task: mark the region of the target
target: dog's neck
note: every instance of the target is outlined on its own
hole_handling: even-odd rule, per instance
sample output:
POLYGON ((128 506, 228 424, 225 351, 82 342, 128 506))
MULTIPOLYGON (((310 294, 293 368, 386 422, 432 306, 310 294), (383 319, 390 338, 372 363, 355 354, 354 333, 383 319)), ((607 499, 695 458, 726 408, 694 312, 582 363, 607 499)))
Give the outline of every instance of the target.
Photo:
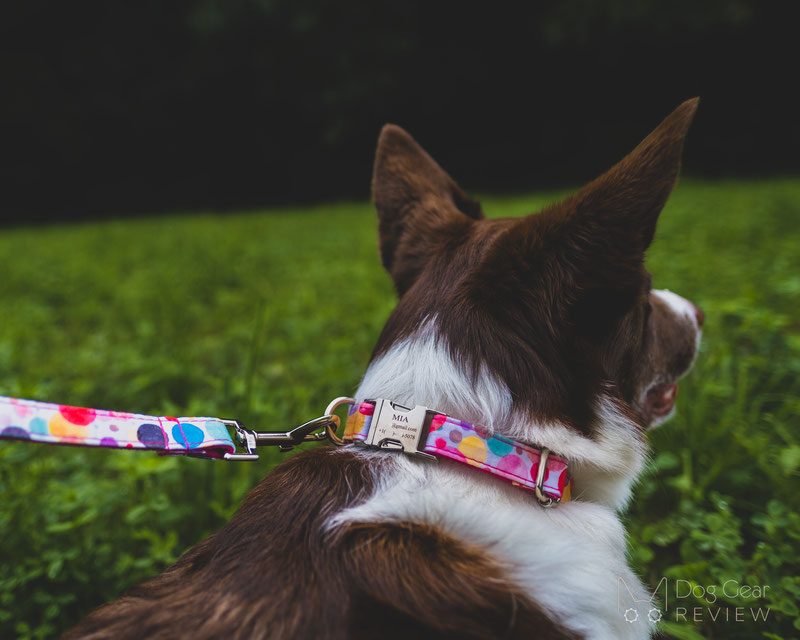
POLYGON ((370 363, 357 392, 357 399, 381 397, 409 406, 422 405, 481 426, 489 430, 536 446, 548 448, 569 460, 571 473, 575 480, 574 499, 599 503, 617 509, 624 507, 630 498, 631 488, 644 463, 645 449, 640 430, 624 413, 610 397, 599 396, 595 403, 598 426, 590 438, 565 424, 552 421, 544 422, 515 411, 511 395, 506 387, 483 368, 475 379, 467 374, 467 364, 454 361, 442 337, 437 335, 434 322, 426 322, 414 334, 396 343, 370 363))

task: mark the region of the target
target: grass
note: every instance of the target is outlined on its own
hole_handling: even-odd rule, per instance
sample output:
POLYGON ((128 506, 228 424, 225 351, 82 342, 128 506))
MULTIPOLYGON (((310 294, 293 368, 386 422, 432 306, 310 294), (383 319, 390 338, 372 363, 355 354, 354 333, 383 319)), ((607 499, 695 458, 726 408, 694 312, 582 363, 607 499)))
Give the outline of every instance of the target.
MULTIPOLYGON (((265 429, 290 427, 320 414, 331 397, 353 392, 395 298, 389 280, 379 266, 374 211, 360 203, 232 215, 196 215, 0 231, 0 394, 79 405, 158 414, 235 416, 247 425, 265 429)), ((707 313, 704 347, 693 374, 682 384, 678 417, 651 436, 655 454, 627 515, 632 561, 649 583, 684 580, 698 593, 675 603, 688 609, 685 622, 670 611, 663 630, 673 638, 794 638, 800 636, 800 473, 800 325, 797 314, 800 285, 800 180, 784 179, 751 183, 682 181, 665 210, 648 261, 656 287, 673 289, 697 302, 707 313), (764 598, 729 597, 720 591, 725 580, 770 587, 764 598), (767 620, 752 621, 747 608, 770 608, 767 620), (711 620, 715 607, 731 607, 730 620, 711 620), (733 620, 737 605, 748 614, 743 622, 733 620), (706 588, 718 584, 715 602, 706 588)), ((243 496, 280 458, 268 451, 258 463, 218 463, 188 459, 164 459, 148 453, 117 452, 2 443, 0 455, 0 637, 39 638, 58 634, 94 607, 166 567, 186 549, 219 527, 233 512, 243 496)), ((555 195, 485 198, 484 207, 492 215, 520 215, 537 209, 555 195)))

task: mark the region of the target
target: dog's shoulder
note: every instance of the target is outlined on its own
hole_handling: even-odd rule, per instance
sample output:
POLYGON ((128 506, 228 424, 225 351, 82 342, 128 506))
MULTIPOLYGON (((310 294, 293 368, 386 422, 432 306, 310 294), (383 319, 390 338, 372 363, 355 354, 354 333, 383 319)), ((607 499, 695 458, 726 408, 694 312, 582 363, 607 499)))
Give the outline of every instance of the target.
POLYGON ((218 532, 193 548, 165 573, 137 587, 118 600, 99 608, 64 638, 184 637, 203 638, 406 638, 416 636, 450 638, 572 638, 505 576, 502 568, 478 548, 472 548, 429 524, 409 522, 353 522, 333 530, 328 526, 331 516, 369 498, 380 479, 381 465, 349 451, 319 448, 298 454, 280 465, 249 493, 240 511, 218 532))
POLYGON ((497 563, 478 548, 472 548, 432 526, 413 523, 352 523, 341 536, 342 554, 347 560, 347 578, 350 595, 346 637, 369 639, 423 637, 452 638, 537 638, 545 640, 577 638, 555 622, 516 585, 510 582, 505 572, 497 563))

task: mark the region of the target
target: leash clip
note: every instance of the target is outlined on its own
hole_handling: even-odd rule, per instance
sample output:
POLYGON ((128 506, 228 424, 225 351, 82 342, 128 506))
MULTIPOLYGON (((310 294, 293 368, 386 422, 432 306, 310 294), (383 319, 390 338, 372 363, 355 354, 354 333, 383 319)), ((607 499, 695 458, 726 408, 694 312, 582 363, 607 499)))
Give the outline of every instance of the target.
POLYGON ((314 419, 288 431, 257 431, 246 429, 237 420, 222 420, 223 424, 235 430, 237 440, 243 445, 246 453, 226 453, 223 459, 235 461, 257 461, 259 457, 256 451, 257 446, 277 446, 281 452, 287 452, 303 442, 324 440, 328 438, 331 431, 335 431, 339 424, 339 417, 329 414, 314 419))

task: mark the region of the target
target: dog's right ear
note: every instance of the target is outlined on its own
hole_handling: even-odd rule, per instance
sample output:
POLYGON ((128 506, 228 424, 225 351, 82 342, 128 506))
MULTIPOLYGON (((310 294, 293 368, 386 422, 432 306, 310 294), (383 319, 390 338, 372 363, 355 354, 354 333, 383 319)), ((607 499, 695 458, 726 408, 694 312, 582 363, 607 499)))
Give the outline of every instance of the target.
POLYGON ((444 241, 455 236, 473 221, 484 217, 479 203, 469 198, 452 179, 410 135, 398 126, 388 124, 383 127, 378 140, 372 183, 373 198, 379 217, 379 242, 383 265, 393 278, 397 291, 401 296, 414 282, 428 259, 444 241))

